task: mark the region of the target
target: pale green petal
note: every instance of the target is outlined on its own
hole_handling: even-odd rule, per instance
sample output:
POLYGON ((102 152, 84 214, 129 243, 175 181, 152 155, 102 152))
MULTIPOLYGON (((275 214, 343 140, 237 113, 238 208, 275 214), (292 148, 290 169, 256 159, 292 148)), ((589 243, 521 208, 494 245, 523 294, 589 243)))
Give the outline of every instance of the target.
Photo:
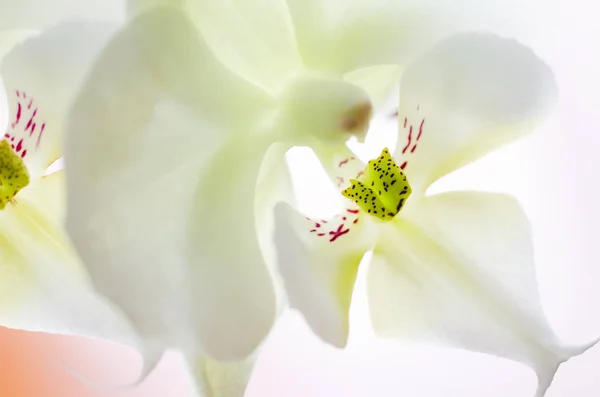
MULTIPOLYGON (((360 172, 364 171, 366 164, 361 161, 350 149, 347 145, 332 145, 316 141, 310 146, 322 165, 323 169, 340 192, 350 184, 349 180, 358 176, 360 172)), ((346 200, 339 193, 340 200, 346 200)))
POLYGON ((257 356, 256 352, 244 360, 223 362, 215 360, 205 356, 194 357, 187 360, 192 376, 196 380, 197 394, 200 397, 244 397, 247 386, 253 371, 257 356))
POLYGON ((195 191, 188 239, 189 260, 192 265, 190 273, 193 284, 192 297, 196 313, 196 328, 204 349, 217 358, 229 360, 243 358, 254 350, 270 330, 276 316, 276 303, 273 282, 259 246, 253 201, 261 164, 267 148, 258 141, 238 139, 220 150, 206 170, 205 176, 195 191))
MULTIPOLYGON (((269 103, 264 94, 221 66, 200 39, 195 28, 185 16, 173 10, 159 9, 138 18, 111 43, 91 73, 73 109, 65 156, 69 178, 67 227, 98 289, 121 307, 145 338, 155 346, 180 347, 191 352, 202 350, 216 356, 243 355, 253 350, 272 322, 275 310, 270 277, 260 257, 237 256, 249 254, 235 244, 244 243, 249 250, 257 234, 241 235, 253 225, 244 223, 253 212, 254 190, 244 191, 249 182, 238 172, 246 165, 258 174, 257 164, 244 164, 245 158, 228 157, 242 152, 224 149, 241 135, 256 132, 255 119, 260 117, 269 103), (238 265, 251 274, 233 271, 221 286, 224 271, 238 265), (243 178, 232 189, 241 188, 239 196, 223 190, 237 178, 243 178), (197 226, 214 240, 199 241, 197 226), (235 292, 219 301, 213 300, 226 290, 235 292), (197 252, 200 243, 212 245, 204 252, 197 252), (233 213, 245 212, 238 224, 233 213), (256 313, 235 311, 248 308, 256 309, 256 313), (214 182, 214 189, 200 190, 214 182), (215 169, 217 162, 226 168, 215 169), (198 280, 203 276, 215 278, 198 280)), ((248 152, 267 148, 247 145, 248 152)))
POLYGON ((551 111, 557 100, 557 88, 552 71, 533 52, 514 41, 485 34, 460 34, 444 40, 407 67, 401 79, 400 104, 398 120, 399 134, 394 157, 399 165, 403 165, 415 193, 423 193, 428 186, 439 178, 532 131, 551 111))
POLYGON ((19 194, 16 203, 9 204, 0 214, 0 325, 25 330, 107 338, 139 348, 139 341, 123 316, 107 302, 96 295, 62 228, 64 209, 64 171, 59 171, 33 183, 19 194))
POLYGON ((281 88, 284 82, 302 66, 295 41, 292 25, 285 0, 235 0, 231 1, 211 0, 190 0, 188 7, 198 27, 217 56, 230 68, 252 82, 273 92, 281 88))
POLYGON ((389 225, 374 252, 368 275, 368 291, 371 316, 375 331, 382 336, 428 342, 492 354, 521 362, 536 370, 539 380, 537 396, 542 396, 549 386, 560 363, 586 350, 589 346, 575 347, 565 346, 559 342, 545 318, 538 296, 530 225, 516 200, 507 195, 471 192, 453 192, 409 201, 395 224, 389 225))
POLYGON ((21 0, 17 1, 3 0, 0 3, 0 30, 9 29, 29 29, 40 30, 71 19, 80 18, 89 20, 118 22, 125 21, 125 0, 50 0, 21 0))
POLYGON ((18 44, 28 38, 34 36, 38 34, 36 31, 23 29, 12 29, 10 30, 4 30, 0 31, 0 60, 8 53, 18 44))
POLYGON ((387 101, 389 101, 395 90, 397 90, 402 72, 402 67, 395 65, 380 65, 376 66, 367 67, 355 70, 344 75, 344 79, 362 88, 368 93, 374 108, 377 111, 382 110, 387 101))
POLYGON ((275 226, 273 236, 277 249, 278 269, 283 278, 291 307, 298 309, 314 332, 324 340, 338 347, 344 347, 347 342, 349 330, 349 312, 352 295, 359 265, 365 253, 373 247, 376 237, 374 226, 366 216, 361 215, 353 202, 345 199, 342 212, 328 219, 310 219, 303 216, 286 204, 281 203, 275 209, 275 226))
POLYGON ((284 202, 296 207, 297 203, 293 187, 292 179, 285 155, 288 149, 287 145, 280 143, 275 143, 267 150, 259 173, 254 202, 257 237, 264 260, 272 274, 276 291, 277 305, 277 312, 281 313, 287 305, 285 289, 277 270, 276 248, 273 241, 272 234, 275 220, 273 210, 277 202, 284 202))
POLYGON ((507 0, 500 3, 492 0, 461 0, 449 1, 427 0, 287 0, 301 57, 308 67, 342 73, 373 65, 390 64, 405 66, 414 57, 444 37, 466 30, 483 30, 520 37, 534 21, 539 20, 539 11, 548 11, 549 7, 537 9, 526 0, 507 0))
POLYGON ((187 11, 216 56, 230 69, 244 78, 272 93, 276 93, 287 79, 300 69, 301 63, 297 50, 291 22, 285 0, 184 0, 173 2, 162 0, 129 0, 129 9, 133 13, 152 6, 167 4, 177 6, 187 11))
MULTIPOLYGON (((31 175, 38 176, 44 172, 49 165, 59 157, 67 115, 75 95, 91 65, 116 29, 110 25, 90 22, 63 24, 23 41, 22 35, 15 32, 7 37, 21 42, 3 58, 0 70, 9 105, 8 125, 3 135, 9 140, 23 157, 31 175)), ((28 35, 27 31, 21 34, 28 35)))

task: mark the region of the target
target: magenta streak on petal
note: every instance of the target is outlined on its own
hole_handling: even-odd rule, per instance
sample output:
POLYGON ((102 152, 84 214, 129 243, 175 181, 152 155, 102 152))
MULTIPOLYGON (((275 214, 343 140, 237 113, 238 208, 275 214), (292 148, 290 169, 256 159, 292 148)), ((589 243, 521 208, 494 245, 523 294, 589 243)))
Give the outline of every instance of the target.
POLYGON ((345 209, 349 213, 353 215, 348 222, 348 216, 337 215, 328 222, 323 220, 316 222, 312 221, 310 218, 306 218, 311 222, 312 228, 308 231, 319 237, 328 237, 328 242, 335 242, 341 237, 349 233, 351 230, 352 225, 358 223, 358 210, 350 209, 345 209))
POLYGON ((39 148, 42 137, 45 127, 46 124, 44 122, 41 127, 41 129, 37 139, 36 145, 36 149, 39 148))
MULTIPOLYGON (((318 237, 328 237, 331 243, 338 241, 339 238, 346 235, 351 232, 353 225, 358 223, 360 212, 353 202, 348 199, 348 205, 352 206, 328 221, 323 219, 315 221, 308 217, 304 218, 310 222, 310 226, 307 230, 314 235, 318 237)), ((341 168, 357 158, 351 156, 339 162, 337 167, 341 168)), ((345 179, 337 175, 338 187, 342 184, 345 179)), ((362 169, 356 178, 363 174, 362 169)))
POLYGON ((413 129, 412 124, 409 128, 408 140, 407 141, 406 146, 403 148, 402 153, 404 154, 406 152, 412 141, 412 135, 413 129))
POLYGON ((338 163, 338 167, 343 167, 345 165, 349 164, 349 162, 354 160, 357 159, 353 156, 349 156, 351 157, 348 157, 338 163))
POLYGON ((329 234, 330 235, 332 236, 330 240, 328 241, 333 242, 343 235, 348 233, 350 230, 349 228, 344 230, 344 228, 343 230, 344 224, 340 224, 337 229, 336 231, 330 231, 329 234))
POLYGON ((20 102, 17 105, 17 112, 16 116, 15 121, 13 124, 13 129, 14 127, 14 126, 18 124, 20 120, 22 112, 22 106, 20 102))
MULTIPOLYGON (((28 121, 28 122, 25 128, 25 132, 27 132, 31 126, 37 113, 37 110, 39 109, 36 108, 28 121)), ((28 106, 28 109, 30 109, 30 106, 28 106)))
POLYGON ((422 119, 419 129, 419 133, 417 137, 417 142, 420 139, 423 132, 423 128, 425 120, 426 119, 422 119))
MULTIPOLYGON (((403 154, 409 155, 415 153, 418 146, 418 143, 424 131, 424 125, 425 119, 423 118, 420 123, 418 133, 415 140, 413 145, 412 143, 413 125, 411 124, 409 128, 409 132, 407 142, 405 146, 402 151, 402 155, 403 154), (407 150, 410 148, 410 151, 407 150)), ((404 170, 408 164, 408 160, 406 160, 398 167, 404 170)), ((409 118, 405 117, 404 128, 408 125, 408 119, 409 118)), ((417 105, 417 113, 419 110, 421 105, 417 105)))
POLYGON ((5 132, 4 138, 12 142, 11 148, 24 159, 32 150, 37 149, 40 145, 42 137, 45 127, 45 123, 42 123, 38 134, 38 124, 37 119, 39 119, 38 109, 35 105, 35 99, 30 96, 26 103, 27 96, 26 92, 17 90, 13 93, 16 97, 16 113, 13 118, 14 122, 10 126, 10 130, 5 132), (23 125, 22 121, 24 117, 28 117, 28 121, 23 125), (35 147, 32 147, 35 143, 35 147))

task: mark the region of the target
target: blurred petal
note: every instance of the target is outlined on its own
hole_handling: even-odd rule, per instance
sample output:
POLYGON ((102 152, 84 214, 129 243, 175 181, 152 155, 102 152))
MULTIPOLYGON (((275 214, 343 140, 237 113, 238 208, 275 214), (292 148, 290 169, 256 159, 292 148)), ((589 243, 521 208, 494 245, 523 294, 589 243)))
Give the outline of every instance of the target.
POLYGON ((450 1, 428 0, 287 0, 300 53, 305 64, 312 68, 344 73, 367 66, 390 64, 405 66, 414 57, 441 39, 459 31, 484 29, 489 31, 521 37, 522 29, 516 27, 531 25, 539 16, 540 7, 531 6, 532 1, 508 0, 501 3, 490 0, 466 0, 450 1))
POLYGON ((381 65, 358 69, 344 75, 344 79, 364 89, 369 95, 375 111, 381 111, 386 103, 391 97, 395 90, 397 90, 402 72, 402 67, 395 65, 381 65))
POLYGON ((373 328, 382 336, 430 342, 496 355, 525 363, 537 372, 539 381, 538 396, 542 396, 550 384, 559 365, 574 355, 580 354, 590 346, 566 347, 559 342, 545 319, 538 295, 530 228, 525 216, 517 202, 509 196, 489 193, 453 192, 409 201, 396 225, 391 225, 375 250, 368 277, 368 291, 373 328))
MULTIPOLYGON (((285 0, 235 0, 231 1, 211 0, 183 0, 170 4, 186 9, 214 53, 227 67, 244 78, 273 93, 282 88, 284 82, 296 72, 301 65, 295 42, 292 26, 285 0)), ((130 0, 129 8, 133 12, 168 2, 163 0, 130 0)))
POLYGON ((94 60, 115 31, 114 26, 97 23, 69 23, 50 29, 42 34, 23 41, 23 37, 19 35, 14 39, 22 41, 2 59, 1 76, 5 88, 9 106, 9 119, 4 138, 10 141, 16 151, 23 157, 31 175, 40 176, 52 162, 59 158, 66 118, 73 100, 94 60))
POLYGON ((223 362, 217 361, 205 356, 201 356, 195 359, 188 359, 188 362, 194 376, 198 390, 198 394, 203 397, 244 397, 247 386, 254 368, 256 357, 256 353, 246 359, 237 361, 223 362))
MULTIPOLYGON (((241 295, 232 294, 225 302, 197 302, 207 297, 200 288, 212 280, 197 280, 198 275, 209 275, 212 267, 220 278, 219 267, 235 266, 213 252, 224 250, 223 241, 204 256, 196 255, 194 244, 201 244, 190 233, 198 220, 207 229, 217 229, 215 236, 230 230, 228 260, 244 259, 240 266, 256 266, 254 278, 263 281, 272 289, 266 268, 254 258, 234 256, 238 249, 235 244, 244 237, 236 232, 236 223, 227 223, 228 212, 244 209, 251 215, 254 192, 241 191, 245 196, 228 197, 224 190, 204 190, 205 198, 199 197, 199 187, 218 182, 214 189, 225 189, 226 181, 220 177, 237 177, 233 172, 245 165, 242 159, 230 158, 226 146, 237 139, 236 131, 256 131, 255 119, 262 114, 269 101, 261 92, 221 66, 198 36, 196 30, 183 14, 173 10, 157 9, 134 20, 109 46, 91 73, 73 109, 66 149, 65 160, 69 178, 68 197, 70 203, 67 222, 68 229, 98 289, 121 307, 149 343, 164 348, 170 346, 196 351, 203 347, 216 356, 222 352, 223 346, 204 342, 204 338, 218 327, 216 321, 235 322, 226 312, 208 311, 212 305, 240 303, 241 295), (198 330, 197 326, 204 326, 210 315, 218 315, 211 329, 198 330), (208 208, 215 201, 232 202, 232 208, 208 208), (211 167, 211 161, 223 162, 233 173, 211 167), (203 212, 214 211, 210 216, 220 223, 214 224, 199 217, 203 212), (192 207, 203 204, 208 206, 199 210, 192 207)), ((249 312, 238 320, 239 328, 222 330, 220 343, 231 337, 229 349, 252 344, 259 336, 251 332, 255 323, 249 312)), ((255 301, 242 303, 262 309, 257 299, 267 297, 266 312, 273 311, 269 289, 259 284, 255 301)), ((231 283, 244 283, 245 272, 236 278, 234 272, 231 283)), ((220 281, 215 277, 205 293, 211 293, 220 281)), ((255 331, 261 334, 268 325, 262 323, 255 331)), ((254 226, 243 224, 243 232, 254 226)), ((261 319, 272 318, 268 312, 261 319)), ((249 253, 239 249, 240 255, 249 253)))
POLYGON ((302 66, 294 38, 292 25, 285 0, 237 0, 226 2, 219 0, 190 1, 188 7, 207 41, 217 56, 230 68, 252 82, 273 92, 281 88, 284 82, 302 66))
POLYGON ((285 202, 295 207, 296 203, 291 176, 285 155, 288 150, 288 145, 280 143, 275 143, 270 146, 265 155, 258 178, 255 200, 255 218, 258 240, 263 257, 273 278, 277 302, 277 312, 279 313, 286 307, 287 299, 283 283, 277 270, 276 248, 272 236, 275 221, 273 209, 278 202, 285 202))
POLYGON ((88 0, 84 1, 74 0, 54 0, 50 1, 42 0, 19 0, 18 2, 7 0, 0 1, 0 30, 7 29, 29 29, 40 30, 70 19, 76 18, 80 18, 99 21, 108 21, 119 22, 124 21, 125 13, 125 0, 88 0))
POLYGON ((16 197, 19 202, 24 199, 28 203, 35 206, 36 209, 50 219, 57 225, 62 226, 66 218, 66 177, 65 172, 61 170, 42 177, 38 181, 34 181, 31 185, 21 191, 16 197))
POLYGON ((4 30, 0 31, 0 60, 8 53, 18 44, 28 38, 34 36, 38 34, 36 31, 20 29, 13 29, 11 30, 4 30))
POLYGON ((0 214, 0 270, 1 274, 0 325, 20 329, 106 338, 135 347, 139 347, 137 338, 125 319, 116 309, 96 295, 83 269, 77 259, 61 226, 64 212, 64 172, 60 171, 37 181, 19 194, 16 204, 9 204, 0 214))
POLYGON ((253 202, 261 164, 266 149, 257 141, 239 139, 219 152, 206 172, 206 176, 196 190, 191 217, 189 241, 189 259, 192 264, 191 275, 194 287, 192 296, 195 304, 197 329, 204 348, 216 358, 229 360, 242 358, 250 354, 267 335, 275 319, 276 305, 272 279, 261 252, 257 235, 253 202))
POLYGON ((557 88, 552 71, 528 49, 513 41, 483 34, 461 34, 445 40, 410 65, 402 76, 399 115, 399 137, 394 157, 405 169, 414 191, 420 194, 437 179, 532 131, 547 115, 557 101, 557 88))

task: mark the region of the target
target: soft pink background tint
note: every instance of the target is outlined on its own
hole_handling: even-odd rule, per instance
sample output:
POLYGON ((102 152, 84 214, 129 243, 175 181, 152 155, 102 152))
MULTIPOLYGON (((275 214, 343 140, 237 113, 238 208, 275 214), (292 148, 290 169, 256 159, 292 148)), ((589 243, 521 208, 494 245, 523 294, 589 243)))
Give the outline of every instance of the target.
MULTIPOLYGON (((599 151, 600 147, 600 59, 597 41, 600 34, 595 11, 588 0, 573 0, 562 4, 558 39, 550 38, 538 50, 555 70, 561 90, 561 104, 555 117, 533 135, 440 182, 438 189, 470 188, 510 192, 518 197, 531 219, 534 229, 540 289, 545 309, 556 331, 566 342, 581 343, 600 335, 600 231, 599 151)), ((312 336, 297 313, 287 313, 276 327, 258 363, 247 393, 248 397, 397 397, 507 397, 531 397, 535 387, 535 376, 527 368, 509 361, 473 353, 408 345, 374 339, 367 324, 365 304, 357 304, 352 311, 356 327, 348 350, 340 351, 325 345, 312 336)), ((100 385, 124 384, 134 379, 140 364, 138 356, 124 348, 105 342, 0 329, 0 397, 90 397, 107 396, 130 397, 192 397, 189 380, 179 356, 171 351, 144 384, 132 390, 113 392, 83 383, 65 368, 65 363, 91 382, 100 385)), ((547 397, 600 397, 600 346, 563 365, 547 397)), ((364 288, 359 284, 357 299, 363 300, 364 288)))

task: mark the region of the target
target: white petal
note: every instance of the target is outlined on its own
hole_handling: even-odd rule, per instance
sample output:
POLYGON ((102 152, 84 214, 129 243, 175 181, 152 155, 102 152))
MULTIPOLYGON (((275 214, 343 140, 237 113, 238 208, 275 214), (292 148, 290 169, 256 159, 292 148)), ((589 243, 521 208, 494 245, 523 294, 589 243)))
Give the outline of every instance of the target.
POLYGON ((551 70, 528 49, 513 41, 482 34, 461 34, 445 40, 411 64, 404 73, 401 82, 399 118, 399 135, 395 155, 397 163, 404 166, 414 192, 423 192, 432 182, 446 174, 533 130, 555 105, 557 97, 557 87, 551 70))
POLYGON ((34 36, 38 34, 38 32, 30 30, 18 29, 12 30, 6 30, 0 31, 0 60, 8 53, 18 44, 28 38, 34 36))
POLYGON ((301 56, 306 65, 312 68, 344 73, 363 67, 384 64, 405 65, 414 57, 442 38, 461 31, 484 29, 488 31, 516 34, 521 32, 516 27, 535 20, 536 15, 530 7, 525 7, 523 0, 508 0, 501 3, 484 0, 467 0, 449 1, 427 0, 288 0, 290 11, 301 56))
MULTIPOLYGON (((68 23, 48 30, 42 34, 25 40, 15 47, 2 59, 1 76, 5 88, 9 106, 9 119, 4 138, 10 141, 18 153, 22 155, 29 169, 30 174, 40 176, 53 161, 60 157, 61 142, 65 127, 66 117, 75 95, 92 63, 116 29, 111 25, 96 23, 68 23)), ((19 34, 17 40, 23 40, 19 34)))
POLYGON ((0 214, 0 244, 1 272, 0 325, 20 329, 107 338, 139 348, 139 341, 123 316, 105 301, 96 295, 62 228, 62 218, 60 214, 64 213, 64 194, 64 172, 60 171, 42 179, 21 191, 15 204, 11 203, 0 214))
POLYGON ((68 198, 70 203, 67 222, 68 230, 98 288, 123 309, 142 334, 157 346, 174 346, 197 352, 202 346, 207 353, 217 356, 243 355, 253 350, 273 321, 274 309, 271 280, 260 257, 252 256, 260 251, 251 242, 256 236, 252 221, 254 190, 247 191, 250 180, 241 180, 228 191, 226 176, 233 183, 245 166, 256 167, 255 180, 259 165, 244 163, 246 154, 259 158, 258 151, 266 149, 241 140, 248 153, 240 153, 240 147, 223 149, 240 138, 231 131, 255 132, 253 117, 260 115, 267 103, 262 93, 222 67, 200 39, 191 23, 179 12, 159 9, 137 19, 111 43, 92 72, 73 109, 65 157, 69 178, 68 198), (234 291, 219 301, 225 291, 234 291), (216 170, 217 162, 227 168, 216 170), (215 189, 200 190, 212 184, 215 189), (240 313, 242 309, 257 309, 240 313))
POLYGON ((344 75, 344 80, 348 81, 362 88, 368 93, 373 105, 375 111, 382 111, 385 105, 391 98, 398 86, 402 72, 402 67, 395 65, 381 65, 358 69, 344 75))
MULTIPOLYGON (((358 176, 365 168, 365 164, 345 145, 330 145, 315 141, 311 147, 319 160, 325 171, 340 192, 349 185, 349 180, 358 176)), ((346 200, 339 193, 340 200, 346 200)))
POLYGON ((49 27, 58 23, 75 18, 81 18, 91 20, 120 22, 124 20, 125 14, 125 1, 121 0, 87 0, 84 2, 77 0, 54 0, 50 1, 42 0, 21 0, 17 2, 8 0, 2 0, 0 3, 0 30, 9 29, 33 29, 37 30, 49 27))
POLYGON ((256 358, 256 354, 254 354, 244 360, 225 362, 217 361, 205 356, 201 356, 196 358, 188 358, 188 363, 193 376, 196 381, 198 395, 202 397, 244 397, 247 386, 254 368, 256 358))
POLYGON ((285 309, 287 302, 283 283, 277 270, 276 248, 272 236, 275 221, 273 210, 276 204, 281 201, 296 207, 296 201, 290 172, 285 155, 288 149, 287 145, 280 143, 274 143, 268 150, 263 161, 256 188, 255 204, 255 219, 259 245, 266 264, 270 271, 275 283, 277 302, 277 312, 280 313, 285 309))
POLYGON ((470 192, 454 192, 413 200, 403 210, 397 224, 390 227, 375 250, 368 277, 369 300, 374 328, 379 335, 432 342, 496 355, 525 363, 537 372, 539 380, 538 396, 542 396, 548 387, 560 363, 590 347, 566 347, 559 342, 544 317, 537 290, 532 243, 529 225, 524 214, 516 201, 508 195, 470 192))
POLYGON ((331 219, 323 220, 307 219, 284 203, 280 204, 275 208, 275 222, 274 239, 277 249, 278 266, 284 281, 291 307, 298 309, 314 332, 327 342, 339 347, 344 347, 347 342, 349 330, 349 312, 352 295, 359 265, 365 253, 372 248, 375 241, 373 226, 366 217, 360 216, 354 204, 348 200, 348 208, 331 219))
POLYGON ((219 152, 206 171, 206 176, 196 190, 192 209, 188 250, 194 288, 192 298, 195 304, 197 327, 201 341, 206 350, 216 357, 228 360, 242 358, 253 351, 269 332, 275 318, 276 306, 273 282, 259 246, 253 201, 262 160, 266 150, 256 142, 239 139, 219 152))
MULTIPOLYGON (((231 1, 211 0, 182 0, 178 5, 186 9, 216 56, 220 59, 232 70, 251 82, 272 92, 276 92, 290 76, 299 69, 301 65, 285 0, 235 0, 231 1)), ((160 3, 167 3, 163 0, 135 0, 129 2, 132 12, 160 3)))

